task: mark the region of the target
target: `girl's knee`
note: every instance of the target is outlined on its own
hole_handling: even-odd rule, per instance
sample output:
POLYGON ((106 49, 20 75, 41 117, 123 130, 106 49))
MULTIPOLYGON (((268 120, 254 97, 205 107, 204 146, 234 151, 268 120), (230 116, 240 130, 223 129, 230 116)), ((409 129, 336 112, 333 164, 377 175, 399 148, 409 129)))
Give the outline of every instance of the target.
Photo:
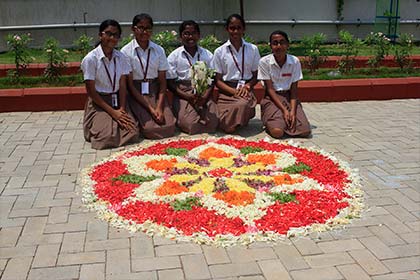
POLYGON ((269 134, 274 138, 279 138, 283 137, 284 133, 284 130, 280 128, 267 128, 269 134))
POLYGON ((223 131, 228 134, 231 134, 235 132, 236 131, 236 127, 225 127, 227 128, 223 128, 223 131))
POLYGON ((298 136, 302 137, 309 137, 311 134, 311 129, 309 129, 303 132, 298 136))

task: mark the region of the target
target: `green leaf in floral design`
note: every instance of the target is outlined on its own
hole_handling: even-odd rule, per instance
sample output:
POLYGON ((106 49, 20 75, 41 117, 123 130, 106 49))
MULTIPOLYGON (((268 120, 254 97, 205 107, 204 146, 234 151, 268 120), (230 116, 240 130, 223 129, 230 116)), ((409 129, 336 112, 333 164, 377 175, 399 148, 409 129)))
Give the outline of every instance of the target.
POLYGON ((112 179, 114 181, 122 181, 126 183, 141 184, 145 182, 152 181, 158 178, 158 177, 151 175, 153 176, 141 176, 134 174, 124 174, 112 179))
POLYGON ((169 155, 180 156, 185 156, 188 152, 188 150, 184 148, 174 148, 168 147, 170 148, 166 148, 165 152, 169 155))

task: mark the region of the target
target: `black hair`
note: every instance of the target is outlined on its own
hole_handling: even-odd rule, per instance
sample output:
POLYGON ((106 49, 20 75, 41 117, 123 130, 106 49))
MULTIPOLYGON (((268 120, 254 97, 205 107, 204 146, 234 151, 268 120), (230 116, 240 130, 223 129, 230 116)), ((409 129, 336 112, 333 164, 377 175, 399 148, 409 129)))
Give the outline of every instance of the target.
POLYGON ((277 31, 274 31, 270 34, 269 41, 271 44, 272 37, 275 35, 281 35, 285 38, 288 43, 289 43, 289 39, 287 33, 283 31, 279 30, 275 30, 277 31))
POLYGON ((122 30, 120 25, 116 20, 110 19, 106 19, 108 20, 104 20, 100 25, 99 30, 100 33, 104 31, 108 26, 112 26, 117 27, 118 30, 121 36, 122 30))
POLYGON ((181 36, 181 33, 185 30, 187 26, 193 26, 198 33, 200 33, 200 29, 198 24, 193 20, 185 20, 187 21, 183 21, 179 27, 179 36, 181 36))
POLYGON ((245 21, 241 15, 237 14, 231 14, 227 19, 225 24, 225 28, 229 28, 228 27, 230 23, 233 19, 234 18, 235 18, 241 21, 242 24, 244 29, 245 29, 245 21))
POLYGON ((151 26, 153 27, 153 21, 152 17, 148 14, 144 13, 140 14, 139 14, 134 17, 132 23, 132 27, 136 26, 138 22, 140 22, 142 20, 148 20, 151 26))
MULTIPOLYGON (((120 35, 122 34, 122 30, 120 25, 116 20, 110 19, 106 19, 108 20, 104 20, 100 25, 99 29, 99 33, 102 33, 107 27, 112 26, 117 27, 118 30, 120 35)), ((98 41, 95 45, 95 47, 98 47, 101 43, 101 41, 98 41)))

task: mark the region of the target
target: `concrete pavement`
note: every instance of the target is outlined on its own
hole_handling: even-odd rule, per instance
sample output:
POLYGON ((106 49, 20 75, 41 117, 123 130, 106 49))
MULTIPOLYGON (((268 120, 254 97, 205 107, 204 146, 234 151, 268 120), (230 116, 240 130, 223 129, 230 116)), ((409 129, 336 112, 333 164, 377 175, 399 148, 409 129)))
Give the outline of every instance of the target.
MULTIPOLYGON (((312 279, 420 279, 420 99, 401 100, 303 104, 313 128, 313 138, 300 140, 306 146, 315 146, 325 149, 359 169, 364 181, 368 210, 360 220, 356 220, 344 230, 334 231, 274 244, 257 243, 247 247, 218 248, 188 243, 178 243, 158 237, 150 238, 142 233, 131 234, 123 230, 119 231, 96 219, 94 214, 85 210, 80 202, 78 176, 81 169, 119 149, 99 151, 92 150, 89 143, 84 142, 82 132, 82 111, 56 112, 24 112, 0 114, 0 279, 157 279, 161 280, 192 279, 239 279, 243 280, 312 279)), ((238 134, 251 138, 266 137, 257 118, 238 134)))

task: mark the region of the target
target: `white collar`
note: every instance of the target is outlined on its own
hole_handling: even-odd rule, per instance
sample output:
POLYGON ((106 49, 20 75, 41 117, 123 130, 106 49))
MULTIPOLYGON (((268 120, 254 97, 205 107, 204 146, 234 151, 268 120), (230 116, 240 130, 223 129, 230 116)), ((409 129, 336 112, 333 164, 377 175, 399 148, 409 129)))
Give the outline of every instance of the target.
MULTIPOLYGON (((273 64, 279 66, 277 67, 281 67, 277 62, 274 56, 274 54, 271 54, 269 61, 269 63, 273 65, 273 64)), ((293 62, 290 59, 289 55, 287 53, 286 55, 286 60, 284 64, 284 65, 286 64, 290 64, 293 62)))

